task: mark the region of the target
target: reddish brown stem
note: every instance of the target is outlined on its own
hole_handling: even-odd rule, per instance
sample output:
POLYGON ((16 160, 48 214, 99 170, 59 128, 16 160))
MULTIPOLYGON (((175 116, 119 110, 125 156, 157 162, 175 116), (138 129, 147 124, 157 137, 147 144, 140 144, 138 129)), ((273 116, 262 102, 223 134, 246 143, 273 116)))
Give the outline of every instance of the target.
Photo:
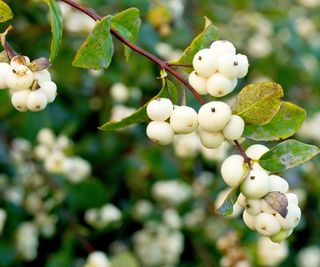
POLYGON ((4 50, 5 50, 7 55, 9 58, 10 59, 14 58, 13 57, 18 55, 18 53, 13 49, 9 43, 5 41, 2 46, 3 46, 4 50))
POLYGON ((194 67, 190 64, 186 64, 172 63, 168 62, 167 65, 173 67, 182 67, 191 68, 194 67))
POLYGON ((234 142, 241 155, 244 159, 244 161, 250 168, 250 169, 252 168, 251 163, 251 158, 249 158, 246 154, 244 150, 240 144, 236 139, 234 142))

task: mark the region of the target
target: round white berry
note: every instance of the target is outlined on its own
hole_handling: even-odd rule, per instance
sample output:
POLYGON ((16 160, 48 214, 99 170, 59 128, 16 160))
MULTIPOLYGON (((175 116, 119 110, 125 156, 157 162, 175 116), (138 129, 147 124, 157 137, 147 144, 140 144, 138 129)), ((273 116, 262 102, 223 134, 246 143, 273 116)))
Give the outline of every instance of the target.
POLYGON ((288 182, 281 177, 276 175, 271 175, 269 176, 270 182, 270 192, 277 191, 283 193, 287 193, 289 189, 289 185, 288 182))
POLYGON ((173 110, 173 105, 170 99, 166 98, 158 98, 151 101, 150 102, 147 106, 147 114, 150 119, 156 121, 164 121, 168 119, 171 115, 173 110))
POLYGON ((266 172, 259 170, 251 170, 241 185, 241 191, 244 195, 244 196, 248 198, 252 198, 256 199, 261 198, 266 195, 269 191, 270 187, 270 183, 268 175, 266 172))
POLYGON ((232 43, 228 41, 224 40, 218 40, 216 41, 215 41, 211 44, 210 49, 214 51, 215 54, 220 55, 227 53, 230 53, 234 54, 236 53, 236 49, 232 43))
POLYGON ((256 216, 250 214, 245 210, 244 209, 243 215, 242 217, 244 222, 247 226, 249 229, 254 230, 255 230, 255 222, 256 216))
POLYGON ((26 66, 30 64, 30 60, 29 57, 25 56, 18 55, 14 57, 13 57, 10 62, 11 67, 14 68, 18 67, 18 66, 22 65, 26 66))
POLYGON ((207 80, 199 75, 198 74, 196 71, 192 71, 194 72, 191 72, 188 79, 189 83, 200 95, 204 95, 208 94, 206 87, 207 80))
POLYGON ((278 219, 280 223, 282 228, 285 230, 290 230, 296 227, 299 222, 301 218, 301 211, 299 207, 297 205, 293 204, 290 203, 287 208, 288 212, 286 216, 286 218, 284 218, 278 213, 276 214, 276 218, 278 219))
POLYGON ((8 88, 12 90, 12 91, 16 91, 28 89, 32 84, 34 79, 32 71, 27 67, 23 65, 18 65, 17 67, 13 69, 9 72, 8 73, 6 77, 6 81, 8 88))
POLYGON ((31 91, 28 97, 27 102, 27 106, 29 110, 34 111, 40 111, 44 109, 46 107, 48 102, 45 94, 39 90, 35 90, 37 91, 31 91))
POLYGON ((238 61, 238 57, 235 54, 231 53, 224 53, 226 54, 222 54, 219 58, 218 65, 218 71, 224 76, 230 79, 234 79, 238 77, 238 74, 240 69, 240 65, 238 61))
POLYGON ((265 236, 272 236, 277 234, 280 232, 281 228, 280 224, 276 217, 270 214, 266 213, 260 213, 260 214, 256 216, 255 223, 255 227, 256 231, 265 236))
POLYGON ((196 130, 198 126, 198 117, 197 113, 193 108, 186 106, 177 106, 179 107, 175 107, 171 115, 170 120, 170 125, 173 130, 177 133, 181 134, 185 134, 190 133, 196 130))
POLYGON ((287 198, 288 202, 288 203, 298 205, 298 198, 296 194, 292 193, 288 193, 286 194, 285 194, 287 198))
POLYGON ((148 124, 146 132, 148 137, 154 142, 161 145, 165 145, 170 144, 173 140, 174 136, 174 132, 170 126, 170 124, 166 122, 153 121, 148 124))
POLYGON ((245 124, 244 120, 239 116, 237 115, 232 115, 229 122, 227 124, 222 131, 225 138, 231 140, 238 140, 242 135, 244 130, 245 124))
POLYGON ((44 81, 46 82, 39 83, 40 88, 38 89, 46 95, 48 103, 49 103, 53 102, 56 96, 57 92, 57 87, 55 83, 51 81, 44 81))
POLYGON ((246 211, 252 215, 259 215, 257 214, 261 213, 261 200, 259 199, 248 199, 247 197, 246 202, 246 203, 245 207, 246 211))
POLYGON ((12 105, 18 110, 22 112, 28 111, 27 110, 27 100, 29 95, 31 91, 29 90, 21 90, 23 91, 19 91, 12 94, 11 101, 12 105))
POLYGON ((247 56, 241 54, 237 54, 236 56, 238 64, 238 73, 237 78, 242 78, 246 76, 248 72, 249 64, 247 56))
POLYGON ((247 156, 252 159, 255 160, 259 160, 261 156, 269 150, 266 146, 258 144, 254 144, 256 145, 250 145, 252 146, 248 147, 246 151, 245 151, 247 156))
POLYGON ((205 78, 209 77, 214 74, 217 70, 218 64, 218 58, 216 54, 210 49, 203 49, 196 53, 193 59, 193 65, 194 69, 198 74, 199 75, 205 78))
POLYGON ((261 210, 266 213, 273 214, 271 215, 276 215, 277 212, 263 199, 261 199, 261 204, 260 202, 261 208, 261 210))
POLYGON ((0 62, 0 89, 4 89, 8 87, 7 86, 6 78, 8 74, 11 70, 11 66, 9 64, 0 62))
POLYGON ((232 92, 235 87, 234 84, 233 80, 231 80, 219 73, 215 73, 210 77, 208 78, 206 86, 208 92, 211 96, 218 97, 222 97, 232 92))
POLYGON ((237 202, 238 202, 240 206, 244 208, 246 204, 245 200, 247 199, 245 197, 241 192, 238 197, 237 202))
POLYGON ((210 132, 203 130, 200 126, 199 129, 199 135, 201 143, 201 144, 207 148, 212 149, 218 148, 224 141, 224 137, 221 132, 210 132))
POLYGON ((38 83, 46 82, 47 81, 51 81, 51 76, 50 72, 46 69, 44 70, 38 71, 33 73, 34 75, 34 80, 38 80, 38 83))
POLYGON ((217 132, 223 129, 225 126, 229 121, 231 117, 231 110, 229 106, 225 103, 220 101, 213 101, 203 105, 199 110, 198 113, 198 117, 199 125, 205 130, 211 132, 217 132))
POLYGON ((242 156, 238 155, 232 155, 227 158, 223 163, 221 167, 221 173, 222 177, 226 184, 227 184, 232 187, 236 187, 237 186, 242 182, 245 177, 246 173, 244 163, 244 159, 242 156))

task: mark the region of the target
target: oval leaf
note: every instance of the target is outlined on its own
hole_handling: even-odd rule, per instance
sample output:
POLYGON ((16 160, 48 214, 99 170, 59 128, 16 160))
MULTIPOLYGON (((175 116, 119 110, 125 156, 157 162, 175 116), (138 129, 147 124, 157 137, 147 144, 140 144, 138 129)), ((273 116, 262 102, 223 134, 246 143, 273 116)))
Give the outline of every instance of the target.
POLYGON ((167 97, 171 99, 174 104, 178 101, 178 94, 177 89, 173 83, 171 81, 167 80, 167 84, 164 78, 163 80, 163 86, 160 92, 148 102, 131 115, 119 121, 110 121, 99 127, 100 130, 109 131, 116 130, 134 124, 145 122, 149 120, 148 115, 147 117, 146 109, 149 102, 154 99, 161 97, 167 97))
POLYGON ((12 17, 13 19, 13 15, 12 11, 8 5, 4 2, 0 0, 0 23, 6 22, 7 21, 11 19, 12 17))
POLYGON ((240 193, 240 187, 237 187, 233 189, 232 190, 228 195, 221 206, 217 209, 217 213, 226 216, 230 215, 233 213, 233 209, 234 205, 236 202, 240 193))
POLYGON ((263 125, 271 121, 272 118, 276 115, 280 108, 281 104, 280 98, 283 97, 283 92, 282 88, 279 84, 271 82, 262 82, 258 83, 251 84, 245 87, 239 92, 235 106, 233 108, 233 113, 242 117, 246 123, 256 125, 263 125))
POLYGON ((50 11, 50 20, 52 36, 51 47, 50 57, 50 61, 53 61, 56 56, 57 56, 60 49, 62 36, 63 28, 63 22, 61 10, 59 4, 58 6, 58 1, 52 0, 45 0, 45 2, 49 5, 50 11))
POLYGON ((276 192, 269 192, 264 198, 265 201, 276 211, 284 218, 286 218, 288 211, 287 209, 288 205, 288 201, 286 195, 280 192, 276 192))
MULTIPOLYGON (((212 23, 206 16, 205 18, 205 26, 203 32, 198 35, 184 51, 179 60, 175 62, 171 62, 174 64, 188 64, 186 65, 192 64, 193 59, 195 54, 200 50, 206 48, 208 48, 215 39, 218 39, 217 30, 215 26, 214 27, 212 23)), ((189 72, 191 71, 191 70, 187 68, 184 69, 189 72)))
POLYGON ((291 136, 298 131, 304 121, 306 117, 306 113, 305 110, 289 102, 282 102, 280 109, 278 112, 269 123, 261 126, 247 125, 244 132, 244 136, 249 139, 259 141, 273 141, 287 138, 291 136))
POLYGON ((288 140, 279 144, 271 149, 267 152, 260 158, 259 163, 263 168, 271 172, 275 173, 280 172, 285 170, 299 165, 310 160, 320 152, 320 149, 316 146, 305 144, 296 140, 288 140))
MULTIPOLYGON (((136 8, 130 8, 128 9, 123 11, 112 17, 112 28, 113 28, 123 36, 131 42, 134 43, 136 40, 138 36, 139 30, 141 25, 141 21, 139 17, 140 13, 140 11, 136 8)), ((131 49, 127 46, 124 46, 125 52, 125 56, 128 61, 129 58, 131 53, 131 49)))
POLYGON ((90 69, 95 69, 108 68, 111 62, 114 50, 112 39, 110 32, 111 22, 112 16, 106 16, 99 21, 94 28, 86 40, 82 45, 78 51, 72 63, 75 67, 85 68, 90 69))

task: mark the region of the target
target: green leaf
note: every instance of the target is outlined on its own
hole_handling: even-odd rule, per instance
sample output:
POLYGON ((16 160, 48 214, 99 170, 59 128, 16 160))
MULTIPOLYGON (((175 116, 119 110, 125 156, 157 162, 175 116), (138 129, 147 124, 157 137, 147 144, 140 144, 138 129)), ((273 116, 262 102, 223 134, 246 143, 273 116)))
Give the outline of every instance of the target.
POLYGON ((217 213, 226 216, 231 215, 233 212, 233 207, 237 200, 240 193, 240 188, 239 186, 237 187, 232 189, 232 190, 228 195, 221 206, 217 209, 217 213))
POLYGON ((0 0, 0 23, 6 22, 7 21, 13 18, 13 14, 11 9, 10 8, 5 2, 0 0))
POLYGON ((129 116, 119 121, 110 121, 99 127, 100 130, 109 131, 115 130, 134 124, 145 122, 147 122, 149 119, 147 115, 146 110, 148 103, 154 99, 160 98, 161 97, 165 97, 170 98, 173 103, 176 103, 178 99, 178 94, 177 89, 174 84, 170 81, 169 80, 167 81, 168 89, 167 91, 165 79, 163 79, 163 86, 160 92, 154 97, 144 105, 141 107, 135 112, 129 116))
POLYGON ((306 113, 305 110, 289 102, 282 102, 280 109, 276 115, 272 119, 269 123, 261 126, 250 125, 246 125, 244 135, 246 138, 258 141, 272 141, 276 140, 285 139, 293 135, 301 126, 306 117, 306 113))
POLYGON ((271 82, 262 82, 258 83, 251 84, 245 87, 239 92, 236 103, 233 108, 233 113, 242 117, 247 124, 259 125, 263 125, 271 121, 272 118, 276 115, 280 108, 281 104, 280 98, 283 97, 283 92, 282 88, 279 84, 271 82))
MULTIPOLYGON (((218 38, 217 31, 217 29, 207 17, 205 17, 205 26, 203 32, 198 35, 185 50, 178 61, 171 63, 178 64, 192 64, 193 59, 195 54, 200 50, 206 48, 208 48, 214 40, 218 38)), ((185 68, 186 71, 189 72, 191 71, 190 68, 185 68)))
POLYGON ((319 154, 320 150, 318 147, 311 145, 305 144, 296 140, 287 140, 279 144, 271 149, 262 156, 259 160, 259 164, 265 169, 273 173, 281 172, 285 170, 299 165, 310 160, 318 154, 319 154))
POLYGON ((49 5, 50 11, 50 20, 52 36, 51 47, 50 58, 51 63, 57 55, 60 49, 62 36, 63 28, 63 22, 61 10, 59 4, 58 6, 58 1, 54 0, 43 0, 49 5))
POLYGON ((140 265, 134 254, 128 251, 121 253, 111 258, 111 267, 139 267, 140 265))
POLYGON ((95 69, 108 68, 111 62, 114 50, 112 39, 110 31, 112 16, 106 16, 99 21, 94 28, 86 40, 82 45, 78 51, 72 63, 76 67, 91 69, 95 69))
MULTIPOLYGON (((111 24, 114 29, 127 39, 133 43, 135 42, 138 36, 139 30, 141 25, 141 21, 139 17, 140 13, 140 11, 136 8, 130 8, 128 9, 123 11, 112 17, 112 24, 111 24)), ((124 46, 125 52, 125 56, 128 61, 129 58, 131 53, 131 49, 127 46, 124 46)))

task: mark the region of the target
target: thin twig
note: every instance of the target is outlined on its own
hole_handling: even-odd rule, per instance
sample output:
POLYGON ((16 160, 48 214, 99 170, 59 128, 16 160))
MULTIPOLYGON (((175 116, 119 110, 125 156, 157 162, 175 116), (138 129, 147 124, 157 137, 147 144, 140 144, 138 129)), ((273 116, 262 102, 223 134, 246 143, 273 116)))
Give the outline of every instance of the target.
POLYGON ((240 144, 237 140, 234 140, 234 142, 241 155, 244 159, 244 161, 250 168, 250 169, 252 168, 251 163, 251 158, 249 158, 246 154, 244 150, 240 144))
POLYGON ((181 67, 192 68, 194 67, 190 64, 187 64, 173 63, 168 62, 168 64, 167 62, 168 66, 175 67, 181 67))

